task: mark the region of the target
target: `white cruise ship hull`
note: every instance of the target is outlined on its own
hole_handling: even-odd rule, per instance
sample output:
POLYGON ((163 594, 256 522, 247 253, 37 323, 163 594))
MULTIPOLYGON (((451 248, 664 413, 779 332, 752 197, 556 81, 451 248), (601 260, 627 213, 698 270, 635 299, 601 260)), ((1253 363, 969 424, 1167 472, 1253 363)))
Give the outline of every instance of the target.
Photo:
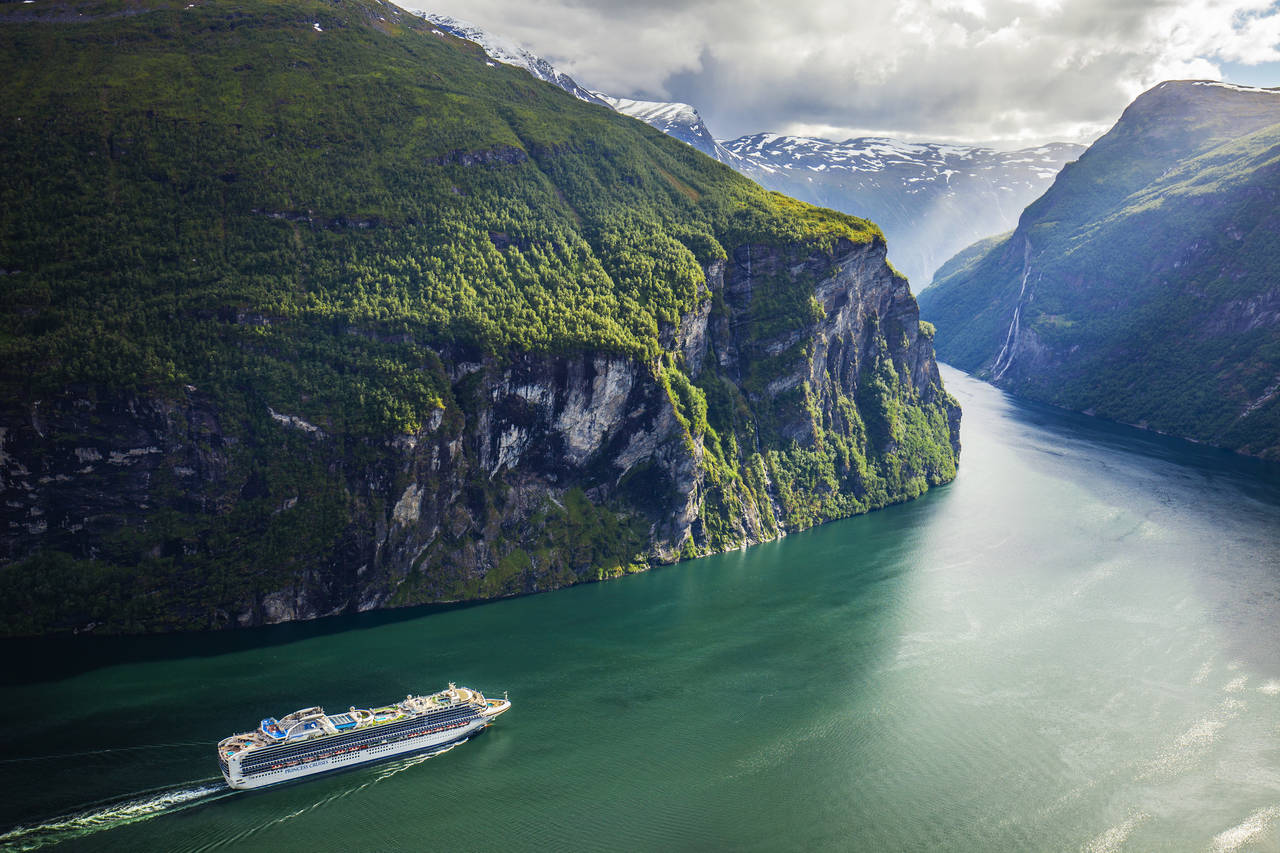
POLYGON ((237 755, 228 762, 223 774, 229 787, 243 790, 267 787, 316 775, 383 761, 399 756, 427 751, 466 739, 488 725, 488 719, 477 719, 462 727, 426 734, 389 743, 360 748, 348 753, 314 760, 293 766, 262 770, 246 774, 241 771, 237 755))

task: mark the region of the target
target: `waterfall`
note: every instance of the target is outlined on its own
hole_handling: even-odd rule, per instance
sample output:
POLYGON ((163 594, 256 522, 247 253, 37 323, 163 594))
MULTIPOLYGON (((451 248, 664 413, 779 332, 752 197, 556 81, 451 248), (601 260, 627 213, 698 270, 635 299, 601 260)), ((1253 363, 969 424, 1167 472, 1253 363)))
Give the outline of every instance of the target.
POLYGON ((993 376, 993 382, 1001 379, 1012 363, 1013 354, 1012 345, 1019 330, 1021 306, 1030 272, 1030 259, 1031 249, 1029 239, 1024 236, 1024 263, 1020 289, 1012 320, 1008 330, 1004 344, 992 366, 993 376))

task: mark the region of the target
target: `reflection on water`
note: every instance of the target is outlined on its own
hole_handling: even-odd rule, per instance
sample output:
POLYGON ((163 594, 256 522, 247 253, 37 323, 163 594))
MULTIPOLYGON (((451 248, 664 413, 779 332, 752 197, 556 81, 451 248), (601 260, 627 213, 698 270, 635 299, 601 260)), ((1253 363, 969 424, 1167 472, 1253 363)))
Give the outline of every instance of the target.
POLYGON ((418 849, 430 838, 468 849, 1280 850, 1280 480, 1276 467, 1007 398, 996 390, 949 370, 945 381, 965 408, 961 476, 924 499, 754 548, 610 582, 481 606, 343 619, 254 633, 130 639, 89 661, 68 643, 11 644, 43 674, 12 677, 0 708, 0 827, 27 826, 0 839, 13 848, 60 840, 59 849, 418 849), (450 679, 491 693, 509 690, 515 707, 483 736, 431 761, 376 767, 253 794, 223 796, 183 781, 216 774, 212 743, 265 717, 317 702, 343 708, 437 688, 450 679), (75 831, 39 829, 71 820, 75 831))

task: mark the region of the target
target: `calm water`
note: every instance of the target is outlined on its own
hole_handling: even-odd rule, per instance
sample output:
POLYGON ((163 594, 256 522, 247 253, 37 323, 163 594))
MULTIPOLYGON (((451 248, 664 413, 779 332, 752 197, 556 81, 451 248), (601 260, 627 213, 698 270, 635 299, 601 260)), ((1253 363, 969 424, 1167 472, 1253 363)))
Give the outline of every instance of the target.
POLYGON ((1280 850, 1280 479, 1274 467, 1013 401, 950 370, 946 380, 965 408, 963 468, 956 482, 918 502, 792 536, 781 542, 608 583, 470 608, 354 618, 235 634, 2 646, 10 682, 0 689, 0 824, 11 831, 0 844, 103 850, 569 849, 574 850, 1280 850), (219 779, 211 743, 271 715, 318 702, 338 709, 438 688, 450 680, 511 697, 516 706, 491 729, 450 752, 256 793, 229 793, 219 779))

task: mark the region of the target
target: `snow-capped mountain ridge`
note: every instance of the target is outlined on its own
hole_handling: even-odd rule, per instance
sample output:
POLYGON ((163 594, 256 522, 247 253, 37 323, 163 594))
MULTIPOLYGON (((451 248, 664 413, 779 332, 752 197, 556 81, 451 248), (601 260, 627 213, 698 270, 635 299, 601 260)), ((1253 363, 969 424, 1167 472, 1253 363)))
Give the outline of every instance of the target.
POLYGON ((1003 152, 984 147, 933 143, 911 143, 884 137, 859 137, 838 142, 812 137, 785 136, 771 133, 758 133, 720 142, 730 151, 749 160, 766 172, 774 173, 781 169, 803 168, 815 171, 878 172, 897 166, 912 166, 941 175, 950 170, 955 173, 1006 167, 1012 165, 1025 166, 1029 178, 1051 179, 1061 167, 1064 154, 1075 155, 1081 147, 1063 143, 1056 143, 1010 152, 1003 152))
POLYGON ((474 42, 493 60, 524 69, 534 77, 554 85, 583 101, 609 107, 622 114, 637 118, 656 128, 753 177, 752 165, 728 150, 716 140, 693 105, 676 102, 660 102, 615 97, 602 92, 591 91, 541 57, 518 44, 460 19, 424 12, 423 17, 444 32, 474 42))
POLYGON ((688 124, 701 123, 702 119, 696 108, 689 104, 680 102, 664 102, 619 98, 614 97, 601 92, 591 92, 596 96, 610 103, 616 110, 640 119, 652 124, 659 121, 688 124))
POLYGON ((880 225, 888 240, 890 260, 919 288, 928 283, 938 266, 956 252, 979 239, 1013 229, 1023 208, 1047 189, 1063 165, 1084 150, 1080 145, 1056 143, 1015 151, 999 151, 991 148, 944 143, 908 142, 882 137, 857 137, 838 142, 816 138, 758 133, 723 142, 726 149, 750 163, 760 184, 805 201, 866 217, 880 225))
POLYGON ((1013 229, 1022 210, 1048 187, 1061 166, 1084 148, 1062 142, 1011 152, 956 144, 907 142, 885 137, 860 137, 838 141, 761 132, 726 141, 716 139, 693 104, 620 98, 585 88, 541 57, 516 44, 452 17, 428 14, 424 16, 441 30, 477 43, 491 59, 521 68, 587 102, 599 104, 642 121, 716 159, 765 186, 801 200, 871 219, 879 225, 888 239, 890 260, 920 288, 929 282, 935 269, 957 251, 982 238, 1013 229))
POLYGON ((1263 87, 1249 86, 1216 81, 1211 81, 1199 80, 1197 81, 1191 81, 1191 85, 1200 86, 1217 87, 1238 92, 1257 93, 1280 95, 1280 87, 1263 87))
POLYGON ((606 103, 541 57, 531 52, 514 42, 491 33, 468 22, 447 16, 425 13, 423 17, 437 27, 450 34, 473 42, 480 46, 490 58, 508 65, 523 68, 536 78, 555 85, 583 101, 609 106, 606 103))
POLYGON ((636 118, 673 137, 681 140, 714 158, 754 178, 752 164, 728 149, 712 135, 696 108, 686 103, 649 101, 614 97, 601 92, 591 93, 620 113, 636 118))

